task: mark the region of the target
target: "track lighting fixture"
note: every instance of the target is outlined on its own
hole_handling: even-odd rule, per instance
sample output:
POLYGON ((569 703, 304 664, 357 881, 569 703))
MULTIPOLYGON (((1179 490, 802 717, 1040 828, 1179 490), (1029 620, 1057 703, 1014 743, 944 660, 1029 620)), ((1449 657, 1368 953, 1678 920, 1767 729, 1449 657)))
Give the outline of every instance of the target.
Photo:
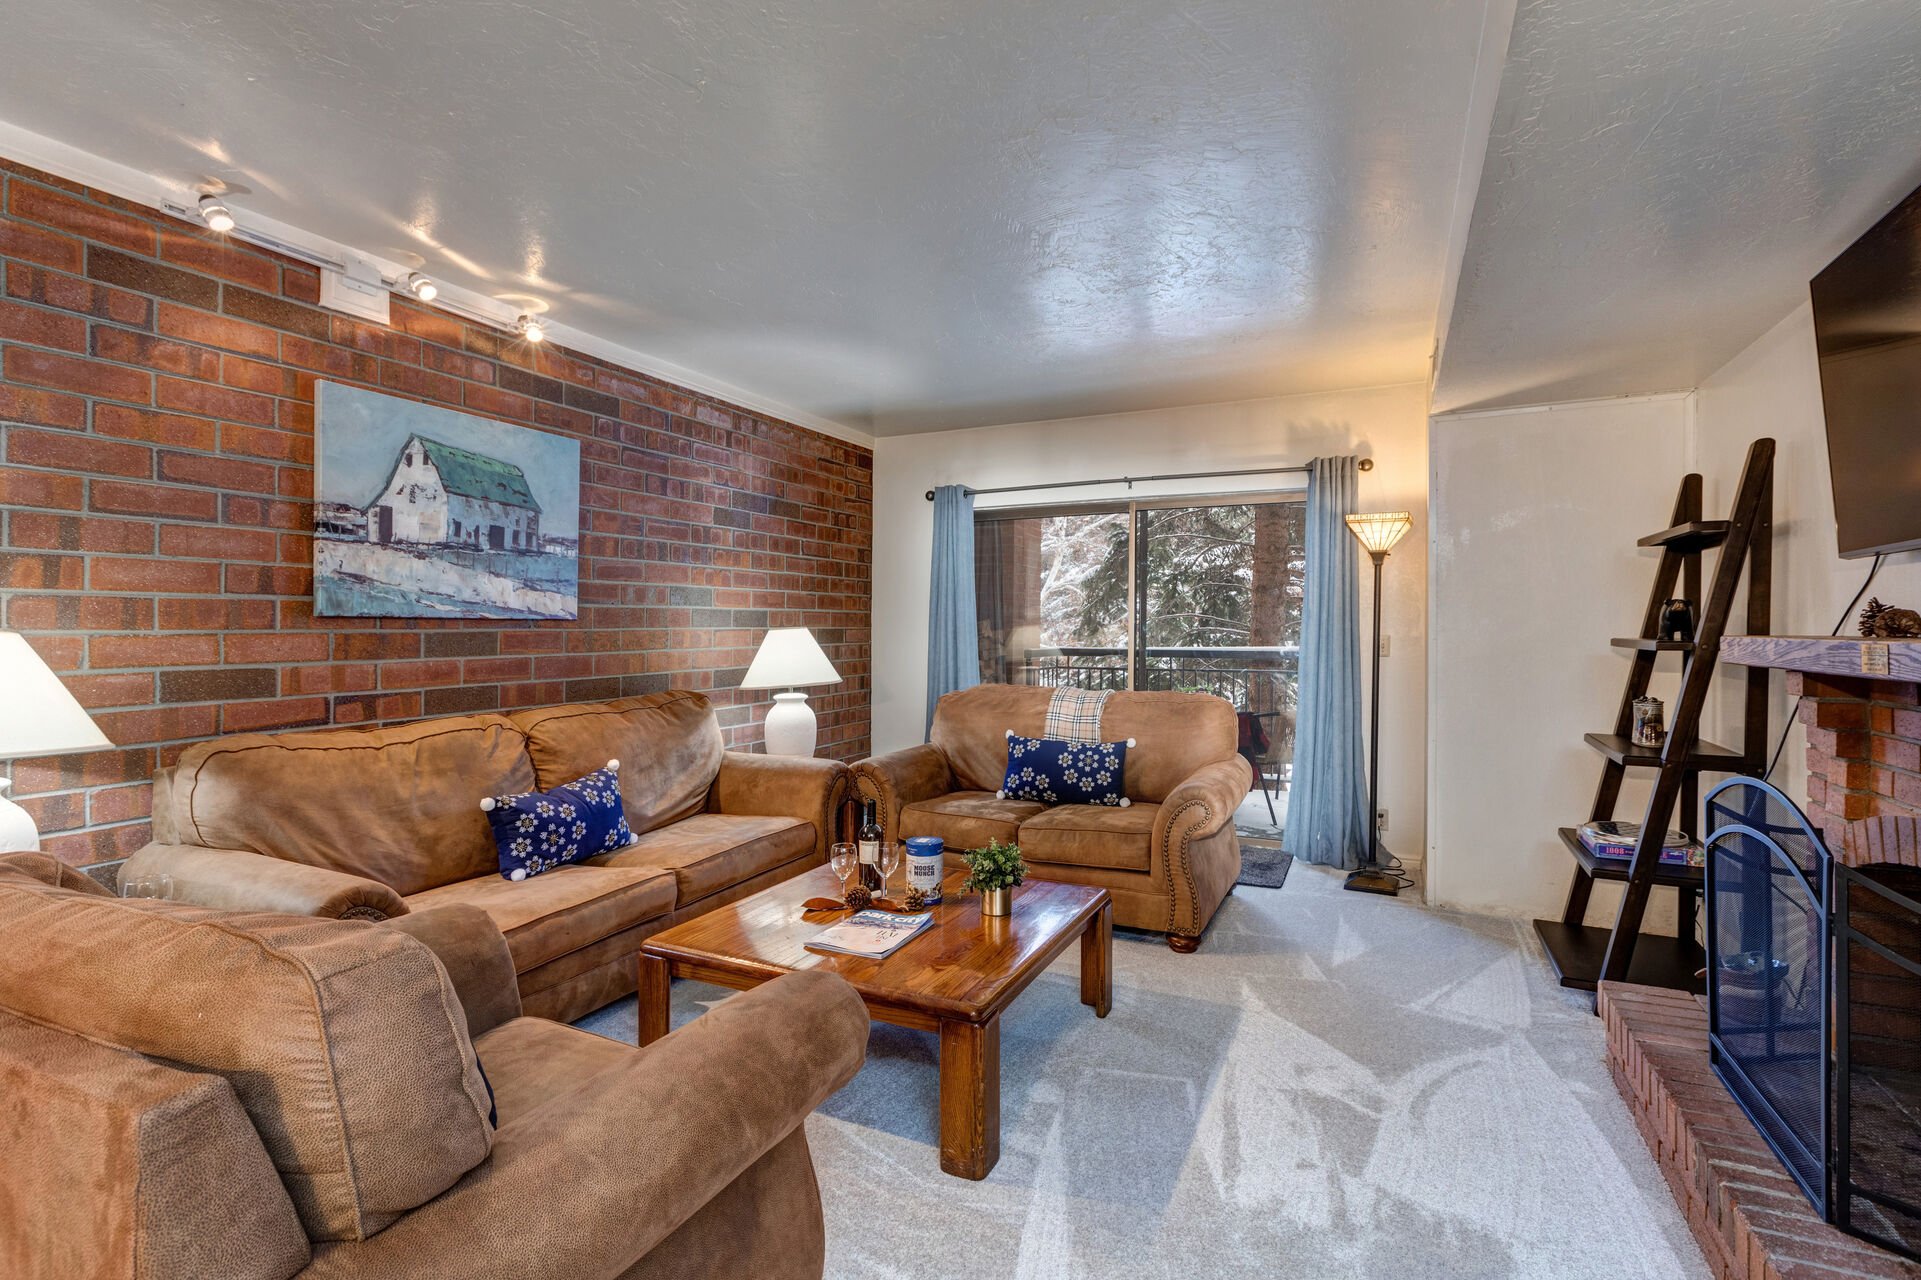
POLYGON ((213 194, 206 194, 201 197, 198 203, 198 208, 200 215, 210 229, 218 233, 232 232, 236 225, 236 221, 232 213, 219 197, 213 194))
POLYGON ((422 302, 432 302, 438 295, 438 286, 432 279, 418 272, 412 272, 406 278, 404 284, 407 291, 422 302))
POLYGON ((532 315, 523 313, 518 319, 515 327, 520 336, 529 342, 538 344, 546 338, 546 328, 544 322, 532 315))

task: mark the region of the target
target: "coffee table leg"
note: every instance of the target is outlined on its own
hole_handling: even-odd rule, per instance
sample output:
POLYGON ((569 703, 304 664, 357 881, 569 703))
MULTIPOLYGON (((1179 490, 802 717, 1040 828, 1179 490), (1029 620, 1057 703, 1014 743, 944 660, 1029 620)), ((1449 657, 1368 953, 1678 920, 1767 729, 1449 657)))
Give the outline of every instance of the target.
POLYGON ((669 963, 663 959, 643 953, 638 955, 638 1044, 646 1046, 666 1036, 670 1028, 671 996, 671 971, 669 963))
POLYGON ((996 1164, 1000 1153, 1000 1026, 998 1016, 985 1023, 942 1021, 940 1035, 940 1165, 950 1175, 975 1180, 984 1179, 996 1164))
POLYGON ((1081 1001, 1093 1008, 1098 1017, 1105 1018, 1111 1010, 1113 984, 1112 961, 1112 903, 1104 904, 1081 937, 1081 1001))

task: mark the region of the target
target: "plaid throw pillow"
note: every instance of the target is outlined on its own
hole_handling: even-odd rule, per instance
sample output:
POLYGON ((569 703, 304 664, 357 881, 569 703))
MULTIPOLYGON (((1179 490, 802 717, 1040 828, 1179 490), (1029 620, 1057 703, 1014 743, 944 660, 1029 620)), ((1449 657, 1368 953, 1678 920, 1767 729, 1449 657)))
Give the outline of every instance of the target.
POLYGON ((502 877, 518 882, 561 865, 607 853, 631 843, 634 838, 624 817, 618 780, 619 760, 610 760, 607 766, 547 792, 535 792, 484 798, 479 805, 489 818, 495 840, 502 877))
POLYGON ((1051 805, 1080 804, 1127 807, 1132 803, 1123 793, 1125 755, 1135 740, 1101 743, 1023 737, 1008 731, 1008 762, 999 798, 1036 801, 1051 805))

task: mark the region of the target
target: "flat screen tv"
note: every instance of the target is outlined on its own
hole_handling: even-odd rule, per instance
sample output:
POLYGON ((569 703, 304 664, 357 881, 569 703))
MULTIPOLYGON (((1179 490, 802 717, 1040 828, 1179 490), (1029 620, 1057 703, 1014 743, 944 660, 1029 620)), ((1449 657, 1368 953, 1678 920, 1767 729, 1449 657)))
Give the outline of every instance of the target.
POLYGON ((1856 557, 1921 547, 1921 190, 1915 191, 1812 280, 1811 289, 1839 547, 1842 557, 1856 557))

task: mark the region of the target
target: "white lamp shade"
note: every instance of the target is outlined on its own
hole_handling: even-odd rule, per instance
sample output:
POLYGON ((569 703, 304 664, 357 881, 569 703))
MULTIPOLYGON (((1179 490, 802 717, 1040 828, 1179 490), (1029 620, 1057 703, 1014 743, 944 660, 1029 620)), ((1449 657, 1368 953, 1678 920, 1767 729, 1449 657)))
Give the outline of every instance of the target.
POLYGON ((62 754, 112 748, 112 744, 20 633, 0 630, 0 759, 62 754))
POLYGON ((808 686, 839 683, 841 678, 807 627, 774 628, 767 633, 741 685, 745 689, 790 689, 808 686))

